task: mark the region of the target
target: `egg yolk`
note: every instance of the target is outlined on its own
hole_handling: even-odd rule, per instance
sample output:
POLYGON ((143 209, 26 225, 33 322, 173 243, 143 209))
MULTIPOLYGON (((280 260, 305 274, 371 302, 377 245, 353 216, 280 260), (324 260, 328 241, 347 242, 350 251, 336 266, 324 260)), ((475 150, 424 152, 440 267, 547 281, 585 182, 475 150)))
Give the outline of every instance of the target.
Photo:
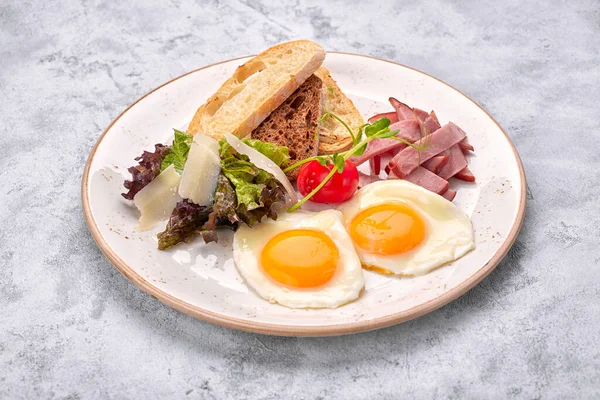
POLYGON ((413 209, 403 204, 383 204, 364 209, 354 217, 350 223, 349 232, 354 243, 364 250, 373 253, 385 255, 392 255, 407 252, 421 243, 425 235, 425 225, 420 215, 413 209))
POLYGON ((263 249, 261 255, 261 263, 263 270, 275 280, 289 286, 300 288, 316 287, 324 284, 332 278, 337 267, 338 249, 334 242, 323 232, 305 229, 298 229, 280 233, 269 240, 263 249))

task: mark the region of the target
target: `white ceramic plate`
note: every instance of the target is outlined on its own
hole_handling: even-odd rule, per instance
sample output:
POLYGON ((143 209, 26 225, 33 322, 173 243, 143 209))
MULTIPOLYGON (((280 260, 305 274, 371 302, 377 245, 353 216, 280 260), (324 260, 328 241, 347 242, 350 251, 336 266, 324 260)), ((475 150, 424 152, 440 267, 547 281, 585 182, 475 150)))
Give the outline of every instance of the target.
POLYGON ((141 233, 135 232, 138 214, 135 208, 120 196, 124 178, 128 177, 127 169, 144 149, 152 149, 155 143, 172 141, 172 128, 185 128, 196 110, 246 58, 231 60, 197 70, 175 79, 154 90, 133 104, 110 124, 90 154, 82 180, 82 197, 85 216, 91 232, 103 252, 117 268, 143 290, 178 310, 211 322, 243 330, 280 335, 334 335, 370 330, 409 320, 438 308, 463 294, 487 275, 505 255, 516 238, 524 216, 525 204, 525 177, 519 157, 511 141, 496 122, 482 108, 454 88, 424 73, 395 63, 363 56, 329 52, 324 64, 365 117, 392 109, 386 99, 391 95, 412 106, 436 111, 442 125, 450 120, 464 129, 477 153, 469 158, 470 168, 477 177, 477 184, 452 182, 452 188, 459 190, 454 203, 471 217, 475 231, 476 249, 464 257, 425 276, 399 279, 365 271, 366 287, 359 300, 337 309, 327 310, 292 310, 263 300, 245 285, 234 265, 231 252, 231 233, 221 232, 219 244, 205 245, 199 240, 162 252, 157 250, 156 234, 161 228, 141 233))

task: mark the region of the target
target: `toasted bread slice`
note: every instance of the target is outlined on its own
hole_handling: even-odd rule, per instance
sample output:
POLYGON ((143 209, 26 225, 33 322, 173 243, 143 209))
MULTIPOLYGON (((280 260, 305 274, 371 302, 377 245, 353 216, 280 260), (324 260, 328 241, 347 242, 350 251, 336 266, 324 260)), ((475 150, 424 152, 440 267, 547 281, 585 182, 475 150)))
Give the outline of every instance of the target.
MULTIPOLYGON (((364 119, 353 103, 341 90, 326 68, 321 66, 315 73, 323 82, 323 90, 326 97, 323 113, 328 111, 333 113, 339 117, 356 133, 359 127, 364 124, 364 119)), ((352 144, 352 140, 350 135, 343 125, 333 118, 327 118, 322 124, 319 131, 320 140, 319 145, 319 154, 329 154, 348 150, 352 144)))
MULTIPOLYGON (((300 160, 317 155, 319 139, 317 132, 318 123, 322 110, 322 81, 312 74, 306 81, 273 112, 251 133, 251 138, 279 145, 288 147, 290 156, 290 165, 300 160)), ((290 179, 296 179, 299 167, 287 173, 290 179)))
POLYGON ((243 138, 249 134, 270 114, 286 100, 321 64, 325 56, 323 48, 314 42, 306 40, 299 40, 279 44, 266 50, 236 69, 234 73, 203 106, 198 109, 188 128, 187 133, 192 134, 199 132, 219 140, 228 132, 243 138))

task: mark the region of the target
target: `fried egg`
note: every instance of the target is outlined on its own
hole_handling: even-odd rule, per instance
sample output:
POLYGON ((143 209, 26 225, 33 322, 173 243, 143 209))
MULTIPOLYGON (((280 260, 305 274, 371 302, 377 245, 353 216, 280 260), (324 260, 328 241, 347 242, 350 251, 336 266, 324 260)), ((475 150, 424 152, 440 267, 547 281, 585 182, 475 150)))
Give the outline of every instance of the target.
POLYGON ((266 300, 291 308, 335 308, 356 299, 359 295, 365 283, 360 261, 343 223, 341 212, 334 210, 327 210, 317 213, 298 211, 291 213, 281 213, 277 221, 269 220, 250 227, 243 225, 235 233, 233 243, 233 254, 235 263, 240 273, 250 287, 260 296, 266 300))
POLYGON ((337 207, 343 214, 346 227, 364 268, 385 274, 408 276, 422 275, 442 265, 461 257, 474 248, 473 228, 469 217, 453 204, 442 197, 419 186, 403 180, 386 180, 372 183, 362 188, 348 201, 337 207))

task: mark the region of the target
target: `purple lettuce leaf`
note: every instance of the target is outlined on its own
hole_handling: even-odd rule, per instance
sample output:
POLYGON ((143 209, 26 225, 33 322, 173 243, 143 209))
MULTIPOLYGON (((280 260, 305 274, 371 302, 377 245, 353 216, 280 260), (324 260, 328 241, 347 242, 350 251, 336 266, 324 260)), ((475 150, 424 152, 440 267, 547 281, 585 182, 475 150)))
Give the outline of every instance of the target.
POLYGON ((138 161, 138 166, 133 166, 128 169, 132 176, 132 179, 124 181, 124 187, 129 191, 121 194, 126 199, 133 200, 134 196, 156 177, 161 173, 161 164, 166 156, 170 152, 171 146, 156 143, 154 152, 143 151, 143 154, 134 160, 138 161))
POLYGON ((181 242, 188 241, 201 231, 204 224, 208 219, 209 215, 212 211, 212 206, 200 206, 186 199, 177 203, 170 217, 165 230, 158 234, 158 249, 163 250, 181 242))
POLYGON ((165 230, 158 234, 158 246, 161 251, 179 243, 188 241, 198 234, 201 235, 206 243, 218 241, 216 229, 221 228, 228 228, 236 231, 238 225, 239 219, 236 213, 236 206, 237 204, 235 192, 229 181, 222 173, 219 177, 213 205, 209 206, 200 206, 193 203, 188 200, 183 200, 178 203, 172 213, 165 230))

